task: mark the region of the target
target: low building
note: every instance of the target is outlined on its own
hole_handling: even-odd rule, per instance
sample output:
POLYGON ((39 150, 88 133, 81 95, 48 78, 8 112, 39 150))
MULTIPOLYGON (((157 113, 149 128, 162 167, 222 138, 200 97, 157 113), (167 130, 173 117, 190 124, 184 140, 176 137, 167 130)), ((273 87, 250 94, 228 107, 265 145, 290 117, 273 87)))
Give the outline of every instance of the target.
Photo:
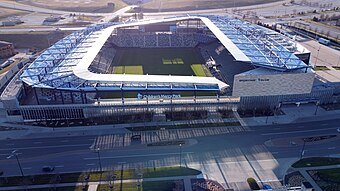
POLYGON ((44 22, 59 22, 57 21, 61 20, 61 16, 52 15, 44 19, 44 22))
POLYGON ((9 18, 5 19, 7 20, 2 21, 2 26, 14 26, 18 24, 25 23, 18 17, 11 17, 9 18))
POLYGON ((0 41, 0 58, 4 58, 12 56, 16 54, 17 53, 14 48, 14 45, 12 43, 4 41, 0 41))

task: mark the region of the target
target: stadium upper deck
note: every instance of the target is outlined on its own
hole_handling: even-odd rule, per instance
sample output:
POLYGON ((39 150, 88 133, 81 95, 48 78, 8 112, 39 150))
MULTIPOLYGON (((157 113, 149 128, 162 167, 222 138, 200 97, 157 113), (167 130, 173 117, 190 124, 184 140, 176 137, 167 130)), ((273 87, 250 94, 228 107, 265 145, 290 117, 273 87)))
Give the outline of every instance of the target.
POLYGON ((144 90, 170 90, 179 91, 186 90, 217 91, 229 86, 228 85, 213 77, 172 76, 156 75, 139 75, 99 74, 91 72, 88 69, 95 57, 116 28, 144 25, 165 22, 174 22, 187 20, 198 19, 202 21, 218 39, 237 61, 246 62, 261 67, 282 71, 294 70, 308 67, 294 55, 294 48, 293 44, 276 32, 238 20, 223 16, 186 16, 184 17, 175 17, 157 20, 152 20, 123 23, 107 23, 94 25, 80 31, 75 32, 61 40, 49 48, 36 59, 21 75, 21 79, 29 86, 40 88, 80 91, 108 91, 131 90, 135 91, 144 90))

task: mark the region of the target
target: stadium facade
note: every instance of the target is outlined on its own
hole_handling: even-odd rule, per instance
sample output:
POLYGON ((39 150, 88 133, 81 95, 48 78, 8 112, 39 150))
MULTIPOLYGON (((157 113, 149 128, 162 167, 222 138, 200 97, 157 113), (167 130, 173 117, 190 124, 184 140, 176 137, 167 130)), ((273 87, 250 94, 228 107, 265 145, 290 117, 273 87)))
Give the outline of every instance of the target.
POLYGON ((31 121, 57 118, 62 119, 78 119, 104 115, 114 115, 125 111, 142 112, 148 111, 152 108, 183 108, 183 104, 187 106, 204 107, 251 107, 274 107, 285 102, 294 102, 302 100, 312 101, 319 100, 328 93, 320 95, 312 92, 315 75, 309 64, 310 52, 299 44, 276 32, 263 27, 225 16, 196 15, 194 16, 174 17, 162 19, 114 23, 97 24, 71 34, 44 51, 36 60, 21 70, 4 91, 1 98, 10 121, 31 121), (197 48, 204 60, 204 68, 212 77, 168 75, 138 75, 122 73, 109 72, 118 48, 180 48, 184 47, 197 48), (209 92, 210 97, 197 97, 203 92, 209 92), (100 95, 106 94, 115 95, 104 100, 100 95), (184 92, 190 92, 190 98, 181 96, 184 92), (125 95, 131 91, 135 97, 129 98, 125 95))

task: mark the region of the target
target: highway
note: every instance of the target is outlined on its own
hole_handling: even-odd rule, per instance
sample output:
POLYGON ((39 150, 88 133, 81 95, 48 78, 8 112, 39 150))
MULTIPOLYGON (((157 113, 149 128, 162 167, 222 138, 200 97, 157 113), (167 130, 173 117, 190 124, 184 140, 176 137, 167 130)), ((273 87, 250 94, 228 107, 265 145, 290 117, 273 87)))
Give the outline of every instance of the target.
MULTIPOLYGON (((306 137, 322 135, 338 135, 335 139, 318 143, 306 144, 303 157, 312 156, 326 156, 340 154, 340 134, 335 130, 340 127, 337 120, 329 120, 331 121, 310 122, 294 124, 250 127, 239 127, 219 128, 215 131, 206 129, 206 133, 199 129, 177 130, 168 130, 184 136, 187 143, 182 148, 182 163, 189 167, 195 168, 228 186, 236 184, 238 188, 245 186, 240 180, 233 180, 235 169, 240 179, 260 171, 259 179, 281 180, 288 166, 294 161, 300 158, 302 151, 302 144, 277 146, 268 146, 265 142, 277 139, 290 139, 296 137, 306 137), (250 165, 255 170, 249 170, 250 165)), ((48 138, 5 140, 0 141, 0 169, 4 171, 6 175, 19 175, 20 172, 15 158, 6 159, 13 150, 17 150, 19 160, 26 175, 42 173, 41 168, 45 165, 51 165, 56 167, 55 173, 99 170, 97 153, 90 149, 91 146, 95 148, 104 145, 111 144, 115 146, 100 150, 101 162, 104 169, 121 168, 132 168, 141 165, 145 167, 179 165, 180 150, 179 146, 155 147, 148 147, 144 144, 131 144, 129 137, 133 134, 118 134, 119 139, 108 132, 108 135, 48 138), (99 139, 102 145, 98 144, 99 139)), ((142 136, 151 136, 148 143, 157 141, 166 131, 156 131, 154 132, 141 132, 142 136)), ((176 140, 170 138, 162 140, 176 140)))
POLYGON ((84 29, 86 27, 55 27, 51 26, 53 27, 39 27, 29 28, 31 27, 23 28, 2 28, 0 29, 0 33, 6 33, 27 32, 31 32, 29 33, 34 34, 36 32, 48 32, 60 30, 61 31, 76 31, 84 29))

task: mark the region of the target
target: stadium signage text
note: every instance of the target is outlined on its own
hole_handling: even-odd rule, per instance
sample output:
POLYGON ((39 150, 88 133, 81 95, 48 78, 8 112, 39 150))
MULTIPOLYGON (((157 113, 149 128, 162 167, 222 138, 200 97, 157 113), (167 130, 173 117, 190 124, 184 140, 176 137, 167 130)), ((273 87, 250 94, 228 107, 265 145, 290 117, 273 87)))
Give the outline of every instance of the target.
POLYGON ((182 96, 179 94, 174 94, 170 95, 169 93, 169 95, 161 94, 156 95, 150 94, 146 95, 138 93, 137 96, 138 100, 145 99, 164 99, 162 98, 168 99, 175 98, 179 98, 182 96))
POLYGON ((265 78, 259 78, 255 79, 240 79, 239 82, 247 82, 252 81, 253 82, 258 81, 262 82, 265 81, 269 81, 269 79, 265 78))

